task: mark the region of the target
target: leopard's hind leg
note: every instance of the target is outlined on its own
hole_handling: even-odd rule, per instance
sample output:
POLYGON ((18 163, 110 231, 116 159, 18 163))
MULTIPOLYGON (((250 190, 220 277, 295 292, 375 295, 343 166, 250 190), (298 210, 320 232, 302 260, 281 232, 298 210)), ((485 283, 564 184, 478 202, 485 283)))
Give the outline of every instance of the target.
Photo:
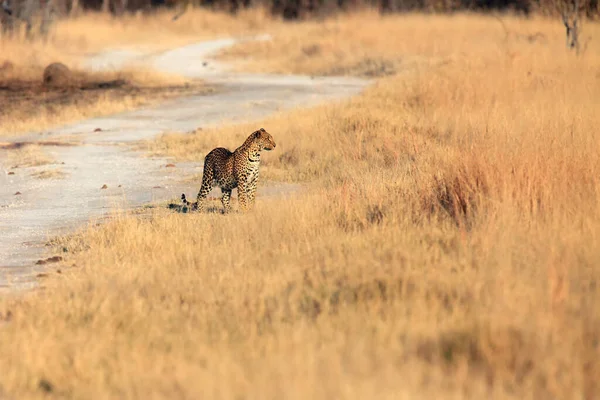
POLYGON ((224 208, 224 212, 227 213, 231 211, 231 207, 230 200, 232 192, 232 190, 231 189, 227 189, 221 188, 222 194, 222 203, 224 208))
POLYGON ((197 195, 196 205, 195 209, 201 212, 204 211, 204 201, 212 189, 214 180, 214 171, 213 160, 209 157, 207 157, 204 166, 202 182, 201 187, 197 195))

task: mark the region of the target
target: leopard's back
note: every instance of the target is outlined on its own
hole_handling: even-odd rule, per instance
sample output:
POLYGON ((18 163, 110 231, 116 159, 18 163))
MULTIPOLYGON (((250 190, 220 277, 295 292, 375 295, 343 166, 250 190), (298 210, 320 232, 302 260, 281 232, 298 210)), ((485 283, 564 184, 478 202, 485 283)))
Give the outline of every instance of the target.
POLYGON ((234 169, 235 166, 234 153, 223 147, 219 147, 214 149, 208 153, 205 159, 205 172, 208 167, 211 170, 214 183, 221 188, 232 189, 237 187, 237 182, 234 169))

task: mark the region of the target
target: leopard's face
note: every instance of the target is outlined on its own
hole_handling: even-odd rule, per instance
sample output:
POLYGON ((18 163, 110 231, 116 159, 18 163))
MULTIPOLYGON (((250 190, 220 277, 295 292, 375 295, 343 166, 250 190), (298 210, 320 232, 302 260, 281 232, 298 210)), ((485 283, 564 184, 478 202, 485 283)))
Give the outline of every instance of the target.
POLYGON ((265 150, 269 151, 273 150, 276 146, 273 137, 263 128, 262 128, 254 133, 255 142, 259 145, 261 150, 265 150))

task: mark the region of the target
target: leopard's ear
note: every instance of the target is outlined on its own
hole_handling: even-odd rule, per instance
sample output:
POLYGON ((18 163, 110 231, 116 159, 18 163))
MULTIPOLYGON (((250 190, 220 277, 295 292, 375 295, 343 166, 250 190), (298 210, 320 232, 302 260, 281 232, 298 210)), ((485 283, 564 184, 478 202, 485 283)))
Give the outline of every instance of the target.
POLYGON ((264 133, 267 131, 263 128, 260 128, 260 131, 264 133))

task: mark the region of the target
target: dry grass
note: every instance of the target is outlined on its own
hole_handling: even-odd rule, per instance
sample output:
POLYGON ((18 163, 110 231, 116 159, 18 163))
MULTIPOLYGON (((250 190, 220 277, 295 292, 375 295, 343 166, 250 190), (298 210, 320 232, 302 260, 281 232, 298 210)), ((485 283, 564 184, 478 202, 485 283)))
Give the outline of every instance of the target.
POLYGON ((8 71, 0 71, 0 136, 13 135, 35 130, 44 130, 75 121, 127 111, 144 106, 152 105, 164 100, 187 95, 197 95, 213 92, 215 88, 198 81, 142 68, 126 68, 118 71, 102 72, 89 72, 78 69, 72 69, 70 82, 57 86, 49 86, 42 83, 43 68, 33 64, 26 67, 15 67, 8 71))
POLYGON ((44 170, 35 172, 31 174, 31 176, 37 179, 43 179, 41 180, 50 179, 64 179, 67 175, 66 173, 59 169, 50 169, 48 170, 44 170))
POLYGON ((60 61, 71 65, 77 63, 82 56, 111 48, 128 48, 152 50, 158 51, 193 42, 227 35, 241 35, 263 30, 267 22, 267 15, 264 10, 259 9, 243 12, 234 17, 227 14, 196 9, 189 11, 177 21, 171 21, 174 11, 158 12, 151 15, 136 14, 117 18, 95 13, 87 14, 74 18, 58 21, 52 31, 48 41, 25 41, 22 35, 14 38, 0 38, 0 61, 7 60, 18 66, 44 66, 51 62, 60 61))
POLYGON ((18 89, 12 90, 0 102, 5 107, 0 113, 0 136, 9 136, 26 132, 46 130, 68 123, 132 110, 145 106, 150 106, 166 100, 184 96, 205 94, 214 92, 216 88, 196 82, 181 84, 163 84, 156 82, 139 86, 135 83, 106 89, 81 89, 77 87, 73 88, 55 90, 47 92, 36 83, 32 85, 25 83, 26 89, 22 90, 18 89))
POLYGON ((55 161, 42 146, 32 143, 18 148, 5 151, 2 164, 16 168, 23 168, 40 166, 54 163, 55 161))
MULTIPOLYGON (((67 257, 61 277, 44 280, 44 289, 0 303, 0 369, 0 387, 17 397, 122 398, 596 398, 600 393, 599 249, 596 244, 600 230, 600 143, 598 139, 600 88, 597 53, 590 51, 578 62, 559 46, 535 44, 513 38, 481 48, 463 32, 472 27, 471 38, 495 37, 496 28, 486 19, 458 16, 420 27, 430 34, 411 36, 426 50, 446 41, 469 53, 448 53, 448 63, 383 79, 363 95, 344 104, 279 115, 261 123, 189 135, 167 135, 152 150, 198 159, 215 145, 235 147, 253 129, 262 125, 274 135, 278 148, 263 157, 266 178, 313 182, 309 190, 289 199, 258 199, 256 211, 246 214, 176 214, 158 209, 146 218, 117 215, 112 222, 55 243, 67 257)), ((509 21, 527 32, 541 29, 538 22, 509 21)), ((396 16, 397 26, 412 21, 396 16)))
POLYGON ((190 9, 180 18, 176 21, 172 21, 175 11, 161 11, 148 15, 139 14, 126 16, 118 18, 96 14, 85 15, 78 18, 62 21, 56 28, 53 39, 64 51, 78 52, 82 48, 92 52, 112 47, 128 47, 152 49, 158 51, 198 41, 233 35, 245 35, 268 30, 270 25, 281 25, 276 21, 272 20, 267 11, 260 8, 240 11, 236 16, 223 12, 214 12, 203 9, 190 9), (90 30, 91 25, 94 29, 90 30))
MULTIPOLYGON (((383 76, 414 69, 414 64, 445 62, 479 61, 495 59, 504 62, 527 55, 532 51, 545 57, 564 54, 564 26, 557 20, 536 18, 526 19, 505 17, 458 15, 450 17, 439 15, 410 15, 381 17, 377 12, 361 12, 323 21, 307 22, 290 29, 286 26, 274 26, 272 40, 239 44, 221 51, 221 59, 238 62, 240 69, 261 72, 325 75, 344 75, 383 76)), ((594 57, 598 63, 598 44, 589 38, 598 38, 600 29, 597 23, 584 23, 581 40, 587 57, 594 57)))

